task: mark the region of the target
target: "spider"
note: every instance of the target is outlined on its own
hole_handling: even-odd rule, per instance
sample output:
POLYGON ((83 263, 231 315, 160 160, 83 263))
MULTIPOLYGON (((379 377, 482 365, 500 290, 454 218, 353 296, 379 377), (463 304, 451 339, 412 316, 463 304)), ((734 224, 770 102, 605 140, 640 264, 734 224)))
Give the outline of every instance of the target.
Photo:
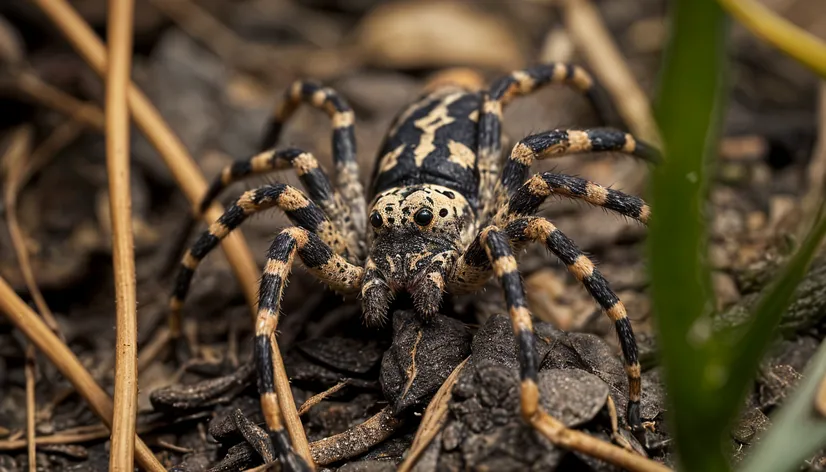
POLYGON ((571 86, 586 96, 597 110, 607 114, 608 105, 600 88, 583 68, 566 63, 540 64, 509 74, 485 89, 483 79, 472 71, 452 70, 430 81, 418 98, 395 118, 384 140, 372 174, 369 196, 365 197, 356 160, 353 111, 340 94, 313 81, 296 81, 288 90, 267 127, 261 153, 232 163, 212 182, 199 207, 203 212, 228 185, 252 175, 293 168, 308 193, 289 185, 273 183, 242 193, 183 255, 170 303, 172 336, 180 336, 180 311, 197 265, 219 242, 251 215, 276 206, 296 225, 282 230, 272 241, 260 285, 254 349, 260 399, 266 425, 280 453, 291 447, 280 418, 273 377, 272 337, 277 325, 282 294, 296 256, 312 274, 338 293, 359 295, 366 324, 382 323, 396 294, 407 292, 421 317, 436 314, 445 293, 466 294, 479 290, 493 276, 501 286, 519 348, 521 416, 534 427, 542 415, 537 384, 538 363, 532 321, 516 257, 529 243, 540 243, 561 260, 613 321, 621 345, 629 383, 626 421, 632 430, 639 430, 641 384, 636 341, 624 306, 590 259, 550 221, 535 214, 548 197, 560 196, 584 201, 647 224, 651 209, 642 199, 572 176, 543 171, 528 178, 534 160, 586 152, 609 151, 625 153, 656 163, 658 151, 627 133, 612 128, 560 129, 534 134, 516 142, 506 160, 502 152, 502 108, 514 99, 553 84, 571 86), (336 171, 334 184, 312 154, 293 148, 280 149, 275 146, 285 123, 303 102, 326 112, 332 121, 332 152, 336 171))

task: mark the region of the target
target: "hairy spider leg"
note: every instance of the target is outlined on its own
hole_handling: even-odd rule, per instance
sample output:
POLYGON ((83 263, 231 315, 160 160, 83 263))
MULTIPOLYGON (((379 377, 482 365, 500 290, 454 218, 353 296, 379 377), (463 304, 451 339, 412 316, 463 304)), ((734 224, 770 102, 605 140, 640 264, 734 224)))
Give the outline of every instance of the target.
POLYGON ((274 207, 279 207, 294 224, 315 233, 339 254, 348 254, 344 238, 339 231, 318 206, 308 199, 303 192, 292 186, 278 183, 261 187, 244 193, 226 209, 222 216, 207 229, 186 252, 181 260, 173 292, 169 303, 170 311, 169 318, 171 335, 173 339, 179 338, 181 333, 181 310, 195 271, 201 260, 227 236, 250 216, 261 211, 274 207))
MULTIPOLYGON (((562 174, 544 172, 535 175, 515 191, 505 203, 499 205, 499 209, 492 219, 493 224, 504 227, 513 221, 522 217, 534 215, 551 195, 581 200, 647 224, 651 211, 649 206, 641 198, 608 188, 587 180, 562 174)), ((484 264, 467 263, 468 258, 477 261, 481 260, 481 248, 474 248, 472 244, 460 258, 448 283, 448 291, 465 294, 479 290, 490 277, 491 267, 484 264)), ((515 243, 513 247, 516 252, 522 249, 520 245, 515 243)))
POLYGON ((332 139, 332 154, 336 171, 336 184, 346 206, 350 209, 349 220, 343 218, 339 221, 334 219, 348 236, 348 240, 362 241, 366 233, 366 202, 357 162, 357 152, 355 134, 355 114, 345 99, 337 92, 314 81, 296 81, 285 93, 284 99, 275 110, 271 120, 268 124, 260 148, 264 150, 275 146, 278 141, 285 124, 302 103, 306 103, 327 113, 331 120, 333 128, 332 139))
POLYGON ((310 273, 339 293, 356 293, 361 285, 364 270, 360 267, 352 264, 336 253, 316 234, 304 228, 290 227, 280 232, 274 239, 268 251, 268 257, 259 288, 258 310, 255 331, 254 353, 258 378, 258 387, 263 414, 268 431, 272 434, 280 453, 288 451, 290 446, 281 416, 282 406, 287 402, 292 402, 293 398, 280 398, 276 395, 273 353, 275 348, 274 339, 278 321, 281 301, 291 267, 297 254, 310 273))
POLYGON ((618 152, 636 157, 652 163, 657 163, 661 161, 660 153, 652 146, 628 133, 610 128, 595 128, 591 129, 559 129, 537 133, 522 139, 513 147, 503 169, 500 181, 496 184, 503 186, 506 194, 511 195, 527 178, 531 165, 537 160, 562 157, 568 155, 593 152, 618 152))
POLYGON ((566 265, 569 272, 580 282, 613 322, 623 354, 629 386, 629 401, 627 409, 627 422, 634 431, 641 428, 640 408, 641 386, 641 369, 638 360, 638 350, 632 328, 624 304, 611 289, 608 282, 601 274, 590 259, 563 233, 549 221, 541 217, 526 217, 510 222, 505 229, 509 241, 519 244, 534 242, 542 244, 566 265))
MULTIPOLYGON (((271 149, 257 154, 249 158, 237 160, 224 168, 218 176, 212 182, 200 204, 200 211, 204 212, 214 200, 226 187, 235 182, 251 176, 293 168, 312 201, 321 208, 330 220, 342 227, 340 222, 349 223, 351 217, 350 213, 351 209, 343 203, 341 195, 332 185, 327 174, 313 155, 300 149, 290 148, 282 150, 271 149)), ((347 247, 351 255, 356 254, 359 246, 359 236, 353 232, 340 231, 346 236, 347 247)))
POLYGON ((651 212, 650 208, 641 198, 608 188, 587 180, 567 175, 550 172, 542 172, 533 176, 526 182, 515 190, 512 195, 501 207, 493 219, 494 224, 503 225, 516 218, 535 214, 549 196, 557 196, 584 201, 594 206, 598 206, 646 224, 650 217, 651 212))
POLYGON ((537 383, 538 367, 538 361, 531 315, 527 305, 527 299, 521 276, 518 270, 517 263, 510 246, 507 235, 494 226, 488 226, 480 232, 479 238, 480 244, 484 249, 487 261, 492 265, 493 271, 503 291, 515 338, 519 347, 521 414, 526 421, 532 423, 539 406, 539 391, 537 383))
POLYGON ((612 105, 605 92, 586 70, 576 65, 561 63, 550 63, 537 65, 523 70, 515 71, 493 83, 488 92, 482 93, 482 103, 479 116, 478 139, 479 148, 478 153, 480 180, 480 200, 487 203, 480 209, 481 221, 486 221, 495 211, 497 196, 495 192, 497 181, 499 177, 502 151, 502 119, 504 107, 516 97, 527 95, 550 85, 565 85, 574 88, 586 97, 605 122, 615 115, 612 105))

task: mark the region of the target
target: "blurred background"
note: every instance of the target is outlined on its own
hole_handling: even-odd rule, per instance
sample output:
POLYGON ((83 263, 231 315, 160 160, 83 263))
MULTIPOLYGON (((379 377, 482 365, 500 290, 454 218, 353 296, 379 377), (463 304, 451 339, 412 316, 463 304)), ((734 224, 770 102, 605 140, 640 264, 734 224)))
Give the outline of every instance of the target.
MULTIPOLYGON (((536 62, 565 61, 591 68, 578 46, 592 39, 567 28, 564 1, 188 0, 136 0, 133 80, 146 93, 193 156, 209 181, 234 159, 255 154, 267 119, 293 80, 314 77, 339 91, 355 109, 358 155, 365 185, 384 134, 395 115, 416 96, 429 76, 447 67, 477 68, 489 81, 536 62)), ((32 165, 17 198, 17 212, 37 281, 69 344, 103 385, 111 387, 114 331, 113 290, 104 138, 91 119, 66 116, 38 80, 93 106, 103 104, 104 85, 33 2, 12 0, 0 3, 0 133, 4 186, 9 184, 13 146, 22 146, 32 165)), ((733 82, 710 202, 711 256, 719 309, 730 308, 761 287, 748 272, 772 253, 785 251, 788 232, 798 222, 811 168, 826 162, 826 149, 815 147, 826 110, 823 84, 812 73, 734 24, 730 52, 733 82)), ((141 346, 147 345, 165 324, 164 316, 189 206, 160 157, 136 128, 132 131, 132 181, 141 346)), ((642 246, 646 228, 600 210, 565 201, 553 201, 545 213, 600 265, 601 270, 626 304, 644 353, 653 349, 642 246)), ((236 365, 249 353, 250 323, 242 294, 222 253, 215 251, 199 268, 184 311, 199 339, 203 356, 236 365)), ((638 85, 649 99, 655 96, 662 51, 668 32, 665 0, 596 0, 592 1, 638 85)), ((616 350, 613 326, 565 269, 540 248, 525 257, 524 272, 534 314, 560 328, 600 335, 616 350)), ((357 324, 358 303, 343 304, 297 268, 287 293, 280 335, 284 352, 296 341, 320 336, 342 319, 357 324)), ((514 102, 505 113, 505 130, 511 143, 528 134, 554 128, 596 126, 601 122, 585 100, 569 89, 553 88, 514 102)), ((24 429, 24 350, 20 335, 0 318, 0 441, 24 429)), ((535 170, 552 169, 643 196, 649 167, 626 157, 586 155, 539 163, 535 170)), ((93 421, 92 416, 47 363, 42 361, 37 402, 48 407, 37 424, 43 434, 93 421)), ((326 115, 304 106, 287 126, 280 143, 310 150, 330 169, 330 124, 326 115)), ((763 0, 773 11, 826 41, 826 11, 821 0, 763 0)), ((275 211, 252 219, 242 229, 260 266, 272 236, 288 222, 275 211)), ((23 295, 28 294, 10 239, 5 203, 0 205, 0 274, 23 295)), ((141 408, 150 409, 148 393, 180 376, 172 363, 157 361, 141 372, 141 408)), ((784 363, 800 371, 821 337, 805 333, 792 339, 784 363)), ((70 2, 104 39, 107 8, 104 0, 75 0, 70 2)), ((248 188, 275 180, 300 186, 290 171, 233 185, 220 199, 226 203, 248 188)), ((478 321, 500 309, 501 296, 493 289, 472 301, 478 321)), ((359 421, 361 409, 334 425, 311 421, 311 440, 359 421)), ((26 462, 23 450, 0 451, 0 470, 17 470, 26 462)), ((58 454, 43 460, 51 466, 84 471, 90 464, 58 454)), ((457 312, 467 311, 470 301, 459 300, 457 312)))

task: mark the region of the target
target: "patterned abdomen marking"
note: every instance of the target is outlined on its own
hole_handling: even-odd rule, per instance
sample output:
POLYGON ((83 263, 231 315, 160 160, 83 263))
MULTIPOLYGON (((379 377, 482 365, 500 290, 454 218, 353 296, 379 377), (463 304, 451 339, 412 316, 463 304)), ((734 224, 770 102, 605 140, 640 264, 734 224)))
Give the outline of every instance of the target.
POLYGON ((399 116, 384 143, 374 170, 373 196, 390 188, 426 184, 440 185, 461 193, 468 201, 474 210, 478 207, 478 172, 476 160, 478 111, 481 101, 480 94, 471 93, 456 87, 440 89, 423 97, 399 116))

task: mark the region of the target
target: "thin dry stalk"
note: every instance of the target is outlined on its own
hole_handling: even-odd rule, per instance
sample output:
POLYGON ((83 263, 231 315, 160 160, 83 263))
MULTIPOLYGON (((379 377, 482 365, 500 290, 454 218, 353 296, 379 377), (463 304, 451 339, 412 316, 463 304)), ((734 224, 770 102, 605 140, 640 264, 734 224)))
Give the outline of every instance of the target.
MULTIPOLYGON (((138 126, 162 157, 176 181, 195 209, 207 188, 207 184, 194 161, 181 142, 166 124, 159 112, 133 83, 128 92, 129 108, 138 126)), ((106 55, 104 46, 91 28, 65 0, 32 0, 55 24, 92 68, 101 76, 106 69, 106 55)), ((258 269, 240 230, 236 230, 224 239, 221 244, 246 297, 254 316, 257 304, 258 269)), ((289 381, 276 343, 273 339, 273 354, 275 365, 276 390, 286 425, 294 446, 300 455, 310 464, 309 446, 289 386, 289 381)), ((216 203, 202 216, 210 224, 222 215, 222 207, 216 203)))
POLYGON ((601 460, 632 472, 670 472, 669 468, 652 460, 602 440, 596 438, 580 431, 567 428, 566 426, 540 409, 532 420, 534 426, 554 444, 569 450, 576 451, 601 460))
POLYGON ((12 141, 3 159, 5 167, 5 185, 4 198, 6 209, 7 224, 20 269, 29 292, 42 317, 51 330, 62 340, 64 339, 54 315, 49 308, 37 285, 28 252, 25 237, 19 225, 17 213, 17 199, 19 192, 33 171, 33 164, 40 160, 29 154, 33 132, 30 126, 21 126, 12 133, 12 141))
POLYGON ((469 358, 466 358, 454 369, 436 393, 426 409, 407 456, 399 467, 397 472, 409 472, 416 465, 422 454, 444 425, 447 417, 448 403, 452 396, 452 390, 457 380, 459 375, 469 358))
MULTIPOLYGON (((48 436, 44 436, 36 437, 36 446, 47 445, 76 444, 104 439, 110 437, 110 432, 106 425, 100 424, 95 425, 83 426, 64 430, 48 436)), ((27 441, 24 439, 9 439, 0 441, 0 451, 13 451, 21 449, 27 446, 27 441)), ((140 434, 148 433, 168 425, 168 423, 153 423, 138 426, 137 431, 140 434)))
POLYGON ((35 419, 36 413, 35 385, 36 381, 36 375, 35 370, 36 366, 34 346, 30 343, 27 343, 26 352, 25 378, 26 380, 26 411, 27 427, 26 436, 29 467, 29 472, 36 472, 37 468, 36 451, 36 423, 35 419))
POLYGON ((566 28, 578 51, 582 53, 590 68, 600 82, 611 95, 621 116, 634 134, 662 149, 662 142, 649 100, 638 84, 621 53, 604 24, 597 10, 589 0, 562 0, 566 28))
MULTIPOLYGON (((75 355, 17 295, 4 279, 0 276, 0 309, 17 328, 52 362, 65 378, 69 380, 79 393, 89 404, 93 411, 107 426, 111 426, 113 410, 112 401, 91 375, 82 365, 75 355)), ((135 437, 135 454, 138 464, 145 469, 154 472, 167 472, 143 441, 135 437)))
POLYGON ((66 147, 79 137, 85 126, 80 122, 73 119, 69 118, 54 128, 49 136, 38 145, 31 154, 28 160, 28 164, 24 170, 18 186, 17 193, 27 184, 32 175, 42 168, 60 151, 66 147))
POLYGON ((73 118, 89 127, 102 132, 105 126, 105 120, 103 110, 93 104, 78 99, 47 83, 31 70, 22 69, 14 73, 14 86, 32 101, 36 103, 64 114, 73 118))
POLYGON ((238 54, 245 54, 245 49, 249 50, 250 44, 241 38, 232 30, 219 21, 199 5, 187 0, 150 0, 151 4, 170 18, 186 33, 204 44, 225 62, 232 63, 238 60, 238 54))
POLYGON ((347 385, 349 379, 345 379, 332 387, 320 393, 313 396, 308 399, 299 407, 298 412, 299 416, 302 416, 314 406, 318 404, 331 395, 337 392, 347 385))
POLYGON ((271 340, 272 344, 275 386, 279 407, 282 413, 283 419, 294 449, 310 466, 314 468, 314 464, 312 455, 310 451, 310 445, 298 414, 291 390, 288 377, 286 373, 282 357, 274 335, 271 340))
MULTIPOLYGON (((159 153, 186 197, 195 209, 206 190, 207 184, 196 164, 180 140, 171 130, 158 111, 135 85, 131 84, 128 93, 129 108, 138 126, 159 153)), ((65 0, 32 0, 56 25, 97 74, 103 76, 107 68, 106 50, 100 40, 89 26, 65 0)), ((240 231, 235 231, 221 242, 222 246, 241 285, 252 311, 257 303, 257 288, 258 270, 240 231)), ((205 221, 210 223, 218 219, 222 213, 221 205, 215 204, 203 216, 205 221)))
POLYGON ((363 454, 374 446, 384 441, 404 424, 404 419, 395 418, 392 414, 391 407, 387 406, 362 423, 341 433, 313 442, 311 446, 316 463, 322 465, 328 465, 363 454))
POLYGON ((138 356, 138 372, 141 373, 149 366, 168 344, 170 339, 170 332, 168 327, 161 327, 154 335, 151 341, 140 350, 138 356))
POLYGON ((127 105, 127 93, 130 81, 134 0, 110 0, 107 30, 109 47, 105 105, 107 166, 109 187, 110 217, 112 228, 112 253, 115 284, 116 325, 114 411, 111 439, 110 470, 125 472, 134 468, 134 442, 137 418, 137 320, 136 281, 131 210, 129 136, 129 113, 127 105))

